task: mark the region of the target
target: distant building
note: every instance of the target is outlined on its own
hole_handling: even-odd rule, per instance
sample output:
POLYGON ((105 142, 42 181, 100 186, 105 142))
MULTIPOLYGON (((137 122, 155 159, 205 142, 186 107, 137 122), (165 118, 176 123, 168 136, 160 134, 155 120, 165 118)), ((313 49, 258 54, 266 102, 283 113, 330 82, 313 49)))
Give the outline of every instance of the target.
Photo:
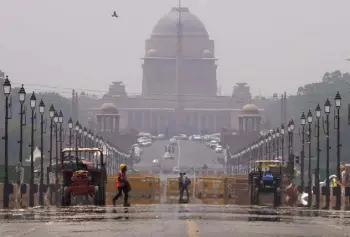
POLYGON ((110 86, 109 91, 99 102, 95 104, 95 108, 91 108, 92 118, 96 119, 96 115, 100 113, 102 104, 107 103, 113 104, 119 112, 119 127, 121 131, 131 129, 135 131, 146 132, 154 134, 164 133, 167 137, 181 133, 192 134, 215 133, 220 132, 223 127, 238 129, 241 109, 244 105, 251 103, 255 104, 261 113, 269 100, 253 100, 251 95, 249 86, 245 83, 237 83, 232 92, 232 96, 217 96, 217 78, 216 74, 217 68, 215 53, 214 41, 210 39, 208 32, 202 22, 186 8, 173 8, 157 22, 150 36, 146 41, 142 67, 143 72, 142 85, 142 94, 135 96, 127 95, 123 82, 115 82, 110 86))

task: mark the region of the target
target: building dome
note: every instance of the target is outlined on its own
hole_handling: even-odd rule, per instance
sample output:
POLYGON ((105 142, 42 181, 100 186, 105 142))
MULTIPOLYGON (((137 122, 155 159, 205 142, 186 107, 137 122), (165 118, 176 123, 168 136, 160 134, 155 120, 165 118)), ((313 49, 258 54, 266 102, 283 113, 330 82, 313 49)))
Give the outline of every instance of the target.
POLYGON ((243 106, 240 112, 242 116, 246 115, 248 116, 255 115, 260 115, 260 112, 258 107, 254 104, 248 104, 244 106, 243 106))
POLYGON ((179 20, 179 10, 181 13, 181 35, 188 36, 196 36, 209 37, 208 33, 203 23, 196 16, 191 13, 187 7, 183 7, 179 8, 174 6, 169 13, 161 18, 153 29, 151 36, 177 36, 177 28, 179 20))
POLYGON ((100 108, 100 109, 102 113, 111 114, 118 114, 118 111, 116 106, 112 103, 104 103, 100 108))

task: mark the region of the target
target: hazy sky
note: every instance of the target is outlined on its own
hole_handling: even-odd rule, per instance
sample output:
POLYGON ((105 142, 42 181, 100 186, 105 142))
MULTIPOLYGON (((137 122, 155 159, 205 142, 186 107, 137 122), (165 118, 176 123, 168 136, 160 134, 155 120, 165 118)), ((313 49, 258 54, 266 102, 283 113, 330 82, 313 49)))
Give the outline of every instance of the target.
MULTIPOLYGON (((177 0, 20 0, 0 0, 0 69, 9 74, 13 83, 38 84, 57 87, 68 93, 64 88, 98 89, 106 91, 111 81, 115 80, 124 81, 129 93, 140 93, 142 80, 141 58, 144 54, 144 40, 149 37, 153 27, 162 16, 169 12, 171 7, 177 5, 177 0), (115 10, 120 14, 120 19, 112 18, 111 13, 115 10)), ((290 93, 294 93, 298 85, 319 80, 325 72, 335 70, 350 71, 350 64, 343 59, 350 56, 350 0, 323 0, 183 0, 183 5, 189 7, 191 12, 198 16, 206 26, 211 38, 215 40, 216 54, 218 60, 218 82, 225 94, 231 93, 233 85, 238 82, 248 82, 252 88, 252 92, 267 95, 285 90, 290 93)), ((33 86, 29 89, 46 89, 43 87, 33 86)))

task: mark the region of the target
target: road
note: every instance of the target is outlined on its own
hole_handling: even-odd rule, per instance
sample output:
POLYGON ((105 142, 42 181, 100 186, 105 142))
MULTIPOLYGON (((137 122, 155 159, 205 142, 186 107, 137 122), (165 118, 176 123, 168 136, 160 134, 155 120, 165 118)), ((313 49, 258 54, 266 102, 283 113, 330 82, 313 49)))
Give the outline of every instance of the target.
POLYGON ((0 215, 0 237, 32 237, 36 236, 57 237, 91 237, 96 236, 100 237, 119 236, 127 237, 131 236, 150 237, 165 237, 181 236, 192 237, 211 237, 219 235, 223 237, 258 237, 267 236, 271 237, 284 236, 333 236, 347 236, 350 231, 347 219, 316 217, 289 216, 282 217, 281 222, 247 221, 247 215, 239 211, 237 207, 222 206, 184 205, 162 205, 156 206, 137 206, 138 210, 129 214, 129 219, 121 218, 119 213, 113 213, 111 208, 106 209, 90 207, 77 207, 69 209, 42 209, 18 211, 7 214, 7 220, 3 211, 0 215))
MULTIPOLYGON (((195 141, 181 140, 180 143, 180 167, 190 167, 201 168, 205 164, 207 164, 209 168, 223 168, 223 166, 217 162, 217 155, 214 150, 207 147, 202 143, 196 142, 195 141)), ((152 159, 158 159, 161 163, 162 169, 172 170, 174 166, 177 166, 177 158, 173 160, 166 160, 163 158, 165 150, 164 146, 170 143, 166 140, 161 140, 159 141, 155 141, 151 146, 142 148, 143 152, 142 159, 140 163, 135 165, 135 168, 139 169, 142 168, 152 168, 152 159)), ((177 150, 175 155, 177 156, 177 150)))

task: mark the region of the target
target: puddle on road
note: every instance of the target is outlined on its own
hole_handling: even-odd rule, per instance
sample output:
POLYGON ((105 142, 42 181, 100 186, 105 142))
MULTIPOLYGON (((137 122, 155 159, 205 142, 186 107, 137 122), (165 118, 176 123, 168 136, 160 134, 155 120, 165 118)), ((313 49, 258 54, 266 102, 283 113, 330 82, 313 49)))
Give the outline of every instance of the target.
MULTIPOLYGON (((263 221, 276 219, 276 213, 267 213, 260 215, 262 213, 256 213, 257 210, 265 210, 260 208, 223 206, 191 205, 185 204, 183 205, 154 205, 134 206, 126 208, 124 207, 114 207, 76 206, 65 208, 59 208, 49 207, 7 211, 0 210, 0 222, 45 222, 49 223, 56 222, 84 222, 123 221, 160 219, 165 220, 172 220, 176 219, 181 220, 193 219, 210 220, 222 220, 247 221, 253 217, 254 221, 263 221)), ((330 212, 301 209, 292 210, 288 209, 277 210, 280 222, 293 223, 305 223, 309 224, 314 222, 334 220, 338 221, 337 218, 345 225, 350 226, 350 212, 330 212)))

